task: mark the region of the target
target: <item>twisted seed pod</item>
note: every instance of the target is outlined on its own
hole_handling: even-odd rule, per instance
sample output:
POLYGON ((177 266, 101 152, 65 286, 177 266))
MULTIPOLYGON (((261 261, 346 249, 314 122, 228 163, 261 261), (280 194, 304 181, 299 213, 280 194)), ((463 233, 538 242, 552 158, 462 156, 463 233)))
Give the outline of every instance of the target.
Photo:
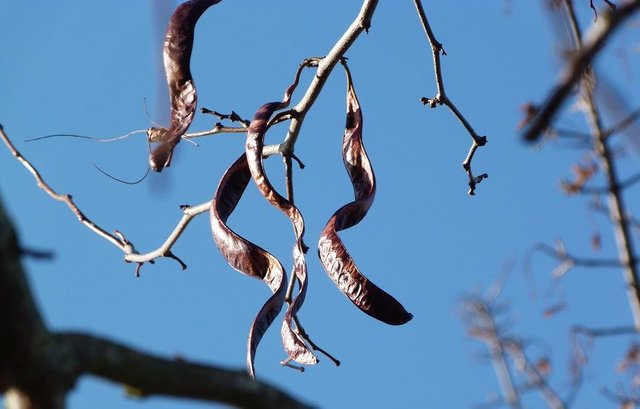
POLYGON ((149 140, 159 139, 161 143, 150 153, 149 162, 151 169, 158 172, 170 165, 174 148, 180 141, 182 136, 188 129, 194 117, 197 101, 197 95, 190 69, 190 62, 193 46, 195 25, 207 8, 222 1, 220 0, 189 0, 177 7, 170 19, 165 38, 163 52, 163 57, 166 76, 170 94, 171 106, 171 121, 169 129, 159 128, 151 128, 148 132, 149 140))
POLYGON ((372 317, 391 325, 402 325, 413 318, 396 299, 378 287, 362 274, 347 251, 337 232, 352 227, 362 220, 373 203, 376 187, 374 173, 362 142, 362 134, 363 118, 358 99, 353 86, 352 78, 347 66, 343 64, 347 75, 347 117, 342 146, 343 160, 354 189, 355 200, 338 209, 329 220, 322 232, 318 246, 319 257, 327 273, 341 291, 361 310, 372 317))
POLYGON ((304 221, 301 213, 295 205, 277 192, 267 177, 263 164, 263 154, 264 140, 269 120, 275 111, 286 108, 290 102, 291 96, 297 85, 303 68, 307 66, 306 60, 297 70, 294 81, 286 91, 282 101, 264 104, 256 113, 248 129, 245 151, 251 175, 259 190, 269 203, 284 213, 292 222, 296 238, 296 243, 293 250, 294 267, 293 272, 300 286, 298 294, 287 310, 281 330, 281 334, 285 351, 295 361, 302 364, 314 364, 318 362, 317 358, 311 351, 297 331, 292 328, 292 322, 295 315, 303 304, 307 287, 307 274, 304 253, 307 249, 303 242, 304 228, 304 221))
POLYGON ((223 176, 215 193, 210 213, 213 236, 215 242, 221 253, 232 267, 243 274, 263 280, 269 287, 273 293, 258 313, 253 322, 248 336, 247 364, 249 375, 255 378, 254 359, 259 342, 268 328, 282 309, 286 290, 286 277, 283 266, 275 257, 263 249, 240 236, 228 227, 226 223, 229 217, 234 210, 251 178, 245 153, 229 168, 223 176))

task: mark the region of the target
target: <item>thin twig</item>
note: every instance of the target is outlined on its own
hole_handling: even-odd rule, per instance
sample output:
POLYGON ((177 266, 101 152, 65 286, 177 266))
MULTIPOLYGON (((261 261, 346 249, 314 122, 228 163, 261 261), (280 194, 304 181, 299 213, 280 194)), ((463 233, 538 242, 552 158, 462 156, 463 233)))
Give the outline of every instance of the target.
POLYGON ((174 229, 162 245, 157 249, 144 254, 139 254, 136 250, 134 245, 129 241, 125 237, 121 232, 115 231, 112 235, 89 219, 84 214, 75 203, 70 195, 66 194, 60 194, 53 190, 44 180, 37 170, 13 145, 2 127, 0 125, 0 137, 14 157, 33 175, 36 180, 38 186, 48 194, 53 199, 65 203, 82 224, 98 235, 104 238, 119 248, 125 255, 125 261, 137 263, 136 275, 138 275, 140 266, 146 262, 152 262, 156 259, 162 257, 167 257, 176 260, 184 270, 186 266, 180 259, 170 251, 173 246, 193 218, 209 210, 211 205, 211 201, 195 206, 182 206, 183 216, 174 229))
POLYGON ((603 132, 606 137, 608 137, 614 134, 618 133, 622 131, 633 124, 640 116, 640 109, 636 109, 636 110, 629 114, 626 118, 622 120, 618 123, 603 132))
POLYGON ((632 326, 615 327, 605 328, 590 328, 582 325, 578 325, 573 327, 572 332, 586 335, 592 337, 605 337, 610 336, 629 335, 633 335, 638 333, 638 329, 632 326))
POLYGON ((618 259, 590 258, 582 258, 574 256, 568 253, 562 244, 561 249, 554 248, 544 243, 540 243, 534 247, 534 251, 538 251, 548 255, 553 258, 561 262, 561 263, 554 271, 553 275, 556 277, 560 277, 574 267, 597 268, 602 268, 621 267, 622 265, 618 259))
POLYGON ((563 409, 567 407, 558 394, 550 386, 545 378, 532 363, 526 354, 519 342, 511 342, 508 344, 510 353, 511 352, 515 360, 519 361, 520 366, 529 378, 533 387, 541 393, 551 409, 563 409))
POLYGON ((464 302, 470 314, 469 332, 477 335, 476 338, 485 343, 489 351, 491 360, 502 391, 504 403, 513 409, 522 408, 520 394, 515 385, 514 377, 507 361, 506 345, 500 333, 499 326, 495 320, 494 313, 491 305, 484 299, 480 297, 470 297, 464 302))
POLYGON ((210 201, 194 206, 181 206, 183 214, 182 218, 178 222, 176 226, 161 246, 154 250, 143 254, 127 254, 125 257, 125 261, 129 262, 142 263, 149 262, 162 257, 166 257, 170 254, 174 257, 171 252, 172 247, 185 230, 191 220, 197 216, 210 210, 211 206, 211 201, 210 201))
POLYGON ((489 176, 485 173, 475 177, 472 171, 472 160, 478 147, 484 146, 487 142, 486 136, 480 136, 474 129, 465 117, 447 95, 445 91, 444 83, 441 66, 440 55, 446 53, 442 45, 436 38, 426 16, 421 0, 414 0, 414 4, 416 8, 420 21, 431 47, 434 67, 435 78, 437 93, 435 97, 430 99, 425 97, 420 98, 424 105, 429 104, 432 108, 438 105, 445 105, 463 125, 472 138, 473 141, 468 153, 462 165, 468 176, 469 180, 469 195, 474 195, 476 185, 489 176))
POLYGON ((0 137, 11 153, 33 176, 37 182, 37 186, 53 199, 65 203, 72 212, 84 226, 113 244, 126 254, 132 254, 136 251, 132 244, 125 239, 121 234, 117 238, 115 234, 110 234, 87 217, 84 214, 74 202, 71 195, 67 194, 59 194, 45 182, 43 178, 38 171, 15 147, 5 132, 1 124, 0 126, 0 137))

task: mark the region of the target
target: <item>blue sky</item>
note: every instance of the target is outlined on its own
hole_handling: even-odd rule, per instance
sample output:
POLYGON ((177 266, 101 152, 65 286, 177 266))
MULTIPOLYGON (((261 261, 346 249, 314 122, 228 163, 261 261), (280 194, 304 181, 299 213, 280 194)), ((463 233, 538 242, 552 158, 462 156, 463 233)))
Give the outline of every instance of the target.
MULTIPOLYGON (((314 340, 344 363, 337 369, 326 359, 303 374, 278 365, 283 356, 277 324, 266 335, 257 353, 257 376, 321 407, 471 407, 499 389, 489 364, 478 357, 482 347, 468 338, 458 315, 461 295, 488 287, 511 260, 517 264, 505 291, 516 330, 550 351, 556 367, 551 380, 562 392, 567 384, 568 325, 579 323, 596 327, 631 323, 621 274, 615 270, 573 271, 556 284, 558 290, 549 296, 551 261, 540 255, 533 259, 533 277, 524 277, 522 260, 533 244, 562 238, 574 253, 591 255, 590 238, 594 231, 603 232, 603 255, 616 255, 607 220, 588 210, 582 198, 564 198, 558 187, 559 179, 570 177, 570 166, 584 155, 579 151, 550 146, 539 152, 521 142, 515 128, 522 116, 519 106, 528 101, 541 101, 560 70, 553 30, 538 1, 441 1, 424 4, 434 30, 449 55, 442 59, 447 94, 489 143, 475 155, 474 172, 490 174, 473 197, 467 196, 466 176, 460 165, 470 145, 469 136, 446 108, 426 109, 418 99, 435 95, 431 54, 411 2, 380 2, 369 35, 362 35, 347 54, 364 114, 364 141, 378 179, 377 197, 369 214, 359 226, 340 234, 360 268, 376 283, 399 299, 415 317, 407 326, 389 327, 361 313, 335 288, 316 259, 314 247, 324 223, 336 209, 352 199, 352 191, 339 154, 344 124, 344 75, 336 69, 304 124, 295 152, 308 166, 295 174, 296 200, 306 221, 310 286, 300 318, 314 340), (565 299, 570 307, 552 319, 544 319, 541 312, 559 299, 565 299), (534 284, 538 297, 530 297, 534 284)), ((158 29, 152 1, 65 2, 0 2, 0 122, 22 152, 58 191, 72 194, 85 213, 107 230, 120 229, 142 252, 156 248, 177 223, 180 204, 199 204, 210 199, 222 174, 244 148, 242 135, 219 135, 179 145, 171 168, 134 186, 117 183, 96 171, 94 163, 117 177, 133 180, 145 173, 147 146, 141 134, 110 145, 63 137, 28 143, 23 140, 56 132, 111 137, 151 126, 145 112, 145 97, 152 121, 167 123, 166 96, 159 65, 164 22, 158 29)), ((47 198, 28 174, 6 151, 0 151, 0 195, 14 218, 25 246, 56 252, 54 261, 26 260, 32 286, 49 326, 58 330, 85 330, 157 353, 243 369, 247 334, 253 317, 269 294, 263 284, 232 271, 219 254, 212 240, 206 214, 195 220, 173 251, 189 265, 185 272, 171 259, 144 266, 138 279, 119 251, 81 226, 64 206, 47 198)), ((357 14, 361 2, 280 0, 271 2, 223 2, 207 11, 197 26, 192 68, 201 106, 251 117, 260 104, 280 98, 303 57, 325 55, 357 14)), ((234 229, 274 253, 288 267, 293 239, 288 220, 265 203, 251 185, 230 223, 234 229)), ((123 396, 123 386, 84 377, 69 399, 69 408, 198 408, 206 405, 159 398, 137 401, 123 396)), ((615 367, 629 339, 597 340, 578 407, 601 407, 600 386, 616 387, 615 367)), ((637 28, 619 37, 598 64, 628 99, 638 91, 637 28)), ((578 130, 583 126, 580 115, 569 112, 560 123, 578 130)), ((190 130, 207 130, 216 121, 198 114, 190 130)), ((266 165, 280 188, 281 161, 271 158, 266 165)), ((294 104, 314 75, 308 69, 293 100, 294 104)), ((281 126, 270 130, 269 142, 277 142, 287 129, 281 126)), ((579 12, 585 26, 591 22, 591 11, 583 4, 579 12)), ((622 171, 637 169, 637 159, 630 159, 622 171)), ((629 192, 631 211, 638 200, 637 191, 629 192)))

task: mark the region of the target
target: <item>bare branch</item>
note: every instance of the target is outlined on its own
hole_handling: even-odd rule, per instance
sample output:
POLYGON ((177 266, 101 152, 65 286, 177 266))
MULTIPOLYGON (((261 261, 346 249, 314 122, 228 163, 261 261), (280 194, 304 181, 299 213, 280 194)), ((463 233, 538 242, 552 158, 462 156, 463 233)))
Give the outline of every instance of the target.
POLYGON ((116 237, 116 235, 109 233, 89 219, 84 214, 75 203, 70 195, 58 193, 46 183, 38 171, 15 147, 12 143, 0 124, 0 137, 11 153, 33 176, 37 182, 37 186, 50 196, 53 199, 65 203, 72 212, 84 226, 113 244, 126 254, 130 254, 135 252, 134 247, 122 236, 116 237))
POLYGON ((440 53, 447 55, 441 43, 437 41, 426 16, 421 0, 414 0, 414 4, 416 8, 421 23, 431 47, 433 60, 437 93, 435 97, 431 99, 425 97, 421 98, 421 102, 426 105, 428 104, 433 108, 437 105, 445 105, 463 125, 472 138, 473 141, 469 151, 462 165, 468 176, 469 180, 469 195, 474 195, 476 185, 489 176, 485 173, 478 176, 474 176, 471 166, 473 157, 479 146, 484 146, 487 142, 487 137, 478 135, 469 122, 447 95, 445 91, 440 59, 440 53))
POLYGON ((470 335, 486 344, 489 351, 491 360, 502 391, 503 398, 505 405, 513 409, 521 408, 520 394, 515 385, 514 377, 508 364, 506 346, 499 329, 499 325, 496 323, 491 304, 488 304, 483 298, 477 297, 468 297, 464 301, 464 305, 469 314, 468 331, 470 335))
POLYGON ((533 251, 537 251, 545 254, 561 262, 554 270, 553 275, 555 277, 559 277, 567 273, 573 267, 599 268, 620 267, 622 266, 621 262, 616 259, 592 258, 594 259, 576 257, 567 252, 567 250, 561 242, 559 249, 558 247, 554 248, 544 243, 540 243, 534 247, 533 251))
POLYGON ((602 337, 624 335, 633 335, 638 333, 638 329, 632 326, 628 326, 605 328, 591 328, 581 325, 573 327, 572 332, 586 335, 592 337, 602 337))
MULTIPOLYGON (((292 119, 286 136, 282 144, 275 148, 281 153, 286 154, 290 154, 294 152, 294 147, 304 120, 306 115, 315 102, 328 78, 336 64, 342 59, 345 53, 351 46, 362 32, 370 28, 372 17, 378 4, 378 0, 364 0, 360 11, 352 23, 342 36, 325 57, 318 62, 317 72, 303 97, 297 105, 292 109, 296 114, 292 119)), ((271 149, 265 148, 264 154, 271 154, 271 149)))
POLYGON ((554 390, 549 385, 546 379, 532 363, 520 344, 517 342, 508 342, 508 348, 517 364, 529 378, 532 386, 541 393, 551 409, 564 409, 566 406, 562 400, 554 390))
POLYGON ((125 261, 130 262, 141 263, 150 262, 161 257, 169 257, 170 251, 173 246, 182 234, 193 218, 210 210, 211 206, 211 201, 210 201, 194 206, 183 205, 181 207, 183 215, 172 232, 169 235, 163 244, 156 249, 144 254, 133 253, 125 255, 125 261))
POLYGON ((251 380, 246 373, 175 359, 167 359, 150 355, 108 340, 81 333, 52 333, 46 328, 34 300, 20 261, 20 246, 11 222, 0 204, 0 291, 0 325, 3 329, 3 335, 0 339, 0 390, 6 391, 5 402, 9 408, 24 407, 63 408, 65 395, 82 375, 91 374, 126 385, 129 392, 134 392, 139 397, 159 395, 190 398, 227 403, 238 407, 255 408, 310 408, 305 404, 300 402, 283 392, 264 383, 251 380), (19 406, 28 400, 32 406, 19 406))
POLYGON ((544 130, 551 124, 555 116, 588 66, 603 47, 612 34, 631 16, 640 8, 640 0, 634 0, 626 3, 614 10, 609 11, 604 17, 597 20, 588 33, 584 36, 585 40, 580 48, 567 64, 557 84, 550 92, 544 104, 525 129, 522 137, 527 141, 536 141, 544 130))
POLYGON ((125 385, 128 391, 137 397, 144 398, 157 395, 221 402, 244 408, 310 408, 310 406, 298 401, 287 394, 264 383, 251 379, 245 372, 218 368, 194 362, 189 362, 181 358, 168 359, 150 355, 108 340, 81 333, 58 333, 53 335, 56 342, 69 347, 73 354, 72 363, 77 374, 92 374, 125 385))
POLYGON ((612 135, 620 132, 630 126, 637 121, 640 116, 640 109, 636 109, 636 110, 632 112, 624 119, 610 128, 604 131, 605 136, 608 137, 612 135))

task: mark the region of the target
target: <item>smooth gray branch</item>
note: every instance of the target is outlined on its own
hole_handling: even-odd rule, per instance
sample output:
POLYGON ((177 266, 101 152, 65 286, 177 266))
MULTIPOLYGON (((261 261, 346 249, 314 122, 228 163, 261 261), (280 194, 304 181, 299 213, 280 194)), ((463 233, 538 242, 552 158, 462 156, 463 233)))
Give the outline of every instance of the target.
POLYGON ((279 152, 286 156, 294 153, 294 147, 305 117, 315 102, 328 78, 336 64, 341 60, 346 52, 356 40, 360 34, 370 28, 372 17, 378 4, 378 0, 365 0, 360 11, 352 23, 342 36, 325 57, 319 61, 316 73, 305 94, 300 101, 292 110, 296 114, 292 117, 287 134, 282 144, 278 146, 279 152))

